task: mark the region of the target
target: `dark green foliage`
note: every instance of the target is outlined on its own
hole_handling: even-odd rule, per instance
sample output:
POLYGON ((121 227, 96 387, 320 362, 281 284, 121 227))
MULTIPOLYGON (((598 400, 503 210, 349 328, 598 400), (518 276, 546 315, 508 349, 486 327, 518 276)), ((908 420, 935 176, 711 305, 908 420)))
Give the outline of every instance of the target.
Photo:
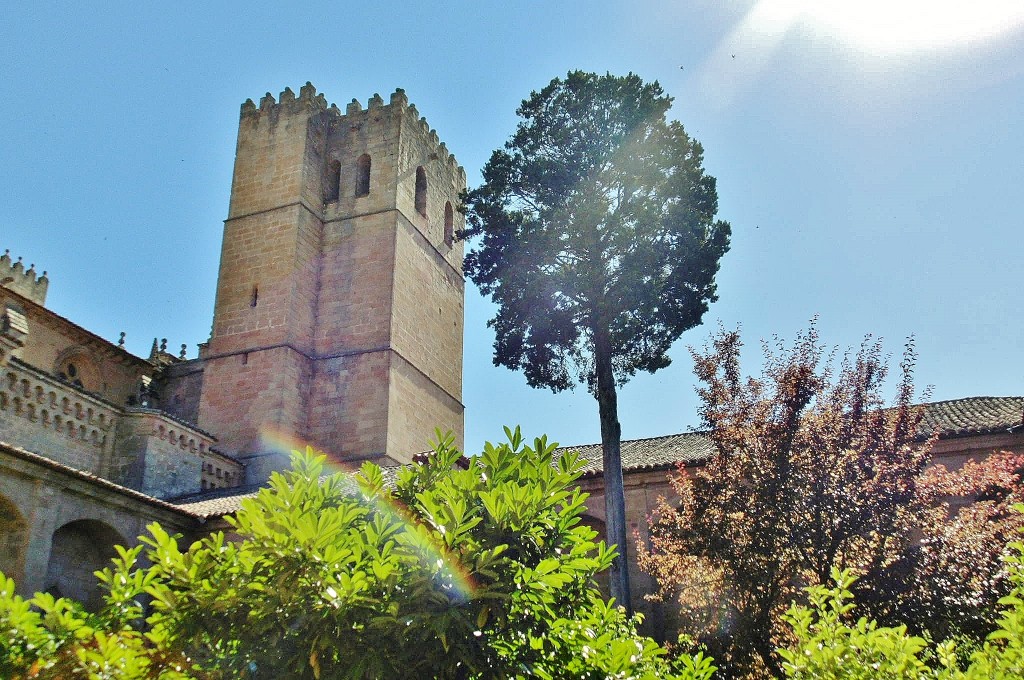
POLYGON ((645 83, 635 74, 619 77, 574 71, 532 94, 516 111, 523 120, 504 149, 495 151, 484 169, 484 183, 466 196, 468 227, 461 236, 480 239, 465 259, 465 272, 500 308, 488 324, 495 329, 494 364, 523 371, 530 386, 561 391, 583 381, 598 401, 603 453, 608 540, 620 548, 609 577, 612 594, 630 610, 628 572, 625 566, 626 532, 616 388, 639 370, 652 372, 669 365, 668 349, 683 332, 699 324, 715 294, 719 260, 729 247, 730 226, 714 219, 718 207, 715 180, 703 172, 701 146, 689 138, 680 123, 665 118, 672 102, 657 83, 645 83))
POLYGON ((713 219, 717 210, 715 179, 703 173, 701 145, 690 139, 679 122, 665 120, 672 101, 657 83, 645 83, 637 76, 604 76, 576 71, 551 83, 522 103, 516 114, 524 119, 503 150, 495 151, 484 169, 484 183, 467 197, 469 224, 464 237, 480 237, 479 245, 466 255, 465 273, 500 306, 497 316, 489 322, 496 332, 494 364, 524 371, 530 386, 564 390, 579 380, 596 383, 594 356, 597 333, 606 332, 616 379, 620 384, 638 370, 654 371, 670 363, 666 352, 682 332, 699 324, 715 294, 714 278, 729 243, 730 225, 713 219))
POLYGON ((515 678, 708 678, 713 670, 707 658, 681 659, 674 674, 660 647, 635 633, 635 622, 601 599, 592 579, 595 572, 608 567, 613 555, 580 520, 586 495, 573 487, 581 466, 574 454, 552 460, 554 446, 541 439, 527 447, 516 429, 507 445, 492 446, 460 468, 461 454, 444 437, 427 463, 401 469, 393 486, 387 485, 379 467, 367 463, 357 475, 323 474, 324 457, 297 455, 291 473, 278 475, 230 520, 239 541, 215 533, 184 550, 155 523, 144 540, 152 566, 139 569, 136 559, 142 548, 126 551, 102 577, 110 592, 101 614, 87 615, 70 602, 37 595, 32 601, 44 614, 32 612, 7 581, 0 585, 0 627, 7 635, 0 648, 0 672, 6 678, 515 678), (136 599, 144 593, 152 597, 152 613, 144 620, 136 599))

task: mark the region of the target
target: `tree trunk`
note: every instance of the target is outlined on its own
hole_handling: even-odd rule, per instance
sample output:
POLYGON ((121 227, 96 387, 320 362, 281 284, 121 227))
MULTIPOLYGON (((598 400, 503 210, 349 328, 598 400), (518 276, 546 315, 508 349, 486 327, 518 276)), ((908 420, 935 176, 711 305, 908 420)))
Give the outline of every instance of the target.
POLYGON ((619 605, 624 606, 628 615, 633 613, 630 592, 627 555, 628 547, 626 526, 624 489, 620 446, 621 430, 617 415, 617 394, 612 362, 610 342, 606 329, 597 329, 595 333, 595 349, 594 354, 597 383, 596 396, 599 407, 603 456, 603 471, 606 523, 606 539, 609 544, 616 544, 618 555, 611 566, 609 579, 611 595, 619 605))

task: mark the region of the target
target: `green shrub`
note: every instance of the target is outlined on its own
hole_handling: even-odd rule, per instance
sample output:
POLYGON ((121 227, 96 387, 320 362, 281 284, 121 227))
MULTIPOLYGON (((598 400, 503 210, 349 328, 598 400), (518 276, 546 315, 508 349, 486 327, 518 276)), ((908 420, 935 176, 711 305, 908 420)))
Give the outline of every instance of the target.
POLYGON ((600 598, 592 576, 609 565, 614 555, 581 520, 586 495, 574 487, 582 465, 573 453, 553 460, 554 445, 541 438, 528 447, 516 428, 505 445, 487 445, 481 455, 465 461, 449 437, 441 438, 426 463, 402 468, 391 486, 378 466, 366 463, 357 475, 323 474, 325 460, 309 451, 294 457, 292 472, 276 475, 229 520, 240 539, 232 542, 217 532, 181 551, 176 540, 154 523, 142 539, 151 566, 141 568, 136 560, 144 547, 124 551, 100 576, 108 591, 103 611, 91 616, 69 601, 37 595, 29 602, 14 596, 11 581, 0 583, 0 627, 9 632, 0 651, 2 677, 133 678, 514 678, 709 678, 714 670, 709 659, 685 657, 671 664, 658 644, 636 634, 636 621, 600 598), (145 620, 138 601, 145 594, 153 603, 145 620))
MULTIPOLYGON (((1024 677, 1024 542, 1010 543, 1011 555, 1005 560, 1013 592, 999 601, 1003 609, 996 629, 981 646, 970 653, 967 668, 961 668, 955 644, 949 640, 932 646, 923 638, 907 634, 906 626, 883 627, 863 617, 852 622, 853 603, 850 590, 856 578, 848 571, 832 570, 833 587, 817 586, 808 588, 809 606, 793 605, 784 618, 792 630, 794 641, 787 649, 779 649, 786 678, 797 680, 821 679, 825 680, 924 679, 947 680, 1008 680, 1024 677)), ((1024 512, 1024 506, 1017 505, 1016 512, 1024 512)))

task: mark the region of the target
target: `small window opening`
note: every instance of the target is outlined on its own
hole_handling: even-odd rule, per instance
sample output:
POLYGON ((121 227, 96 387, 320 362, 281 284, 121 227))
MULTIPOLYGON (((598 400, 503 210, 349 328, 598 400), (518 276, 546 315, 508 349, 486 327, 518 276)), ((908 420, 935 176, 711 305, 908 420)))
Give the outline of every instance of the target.
POLYGON ((59 373, 59 377, 77 387, 84 387, 77 366, 71 362, 67 362, 59 373))
POLYGON ((253 285, 250 301, 250 307, 255 308, 258 303, 258 298, 259 294, 257 285, 253 285))
POLYGON ((370 190, 371 157, 367 154, 363 154, 357 161, 357 179, 355 193, 357 197, 365 196, 369 194, 370 190))
POLYGON ((427 191, 427 180, 424 168, 421 166, 416 169, 415 192, 415 208, 418 213, 425 217, 426 215, 427 191))
POLYGON ((453 246, 454 238, 454 212, 450 201, 446 201, 444 212, 444 243, 449 247, 453 246))
POLYGON ((325 202, 337 202, 340 194, 341 165, 339 160, 334 160, 329 163, 325 189, 325 202))

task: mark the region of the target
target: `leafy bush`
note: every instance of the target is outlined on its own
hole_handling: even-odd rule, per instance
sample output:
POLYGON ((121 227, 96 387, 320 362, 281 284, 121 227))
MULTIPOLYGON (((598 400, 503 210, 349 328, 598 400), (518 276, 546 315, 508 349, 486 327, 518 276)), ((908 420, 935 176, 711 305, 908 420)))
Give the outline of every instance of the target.
MULTIPOLYGON (((971 653, 967 667, 960 668, 955 643, 948 641, 931 646, 926 639, 908 634, 906 626, 884 627, 864 617, 850 621, 854 607, 850 591, 856 578, 848 571, 832 570, 833 587, 815 586, 808 588, 809 605, 793 605, 784 618, 792 630, 794 642, 785 649, 780 649, 785 677, 794 680, 886 680, 894 678, 912 680, 1008 680, 1024 677, 1024 543, 1014 542, 1009 547, 1012 553, 1006 560, 1012 592, 999 600, 1003 609, 996 629, 981 646, 971 653)), ((1024 506, 1017 505, 1017 513, 1024 512, 1024 506)))
POLYGON ((99 574, 108 591, 104 610, 92 616, 73 603, 39 594, 27 602, 15 596, 9 579, 0 584, 0 628, 8 632, 0 650, 2 677, 121 678, 512 678, 709 678, 714 669, 706 657, 682 658, 671 668, 661 647, 635 633, 636 621, 600 598, 592 576, 609 565, 614 555, 581 521, 586 495, 573 486, 582 466, 574 453, 553 460, 554 446, 542 438, 527 446, 516 428, 505 445, 487 445, 482 455, 467 460, 443 437, 426 463, 402 468, 391 486, 378 466, 366 463, 357 475, 324 474, 324 458, 309 451, 295 456, 291 473, 276 475, 229 520, 240 541, 216 532, 181 551, 175 538, 154 524, 142 539, 151 566, 139 567, 141 547, 120 550, 114 565, 99 574), (152 603, 146 618, 138 601, 145 594, 152 603))

